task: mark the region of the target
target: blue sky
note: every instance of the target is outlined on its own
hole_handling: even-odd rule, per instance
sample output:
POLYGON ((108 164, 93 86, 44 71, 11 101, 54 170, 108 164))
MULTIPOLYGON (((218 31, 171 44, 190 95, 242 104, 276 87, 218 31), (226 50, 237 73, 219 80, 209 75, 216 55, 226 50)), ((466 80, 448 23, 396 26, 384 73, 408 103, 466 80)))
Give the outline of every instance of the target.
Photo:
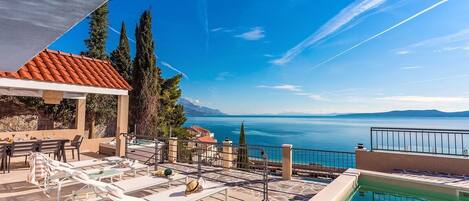
MULTIPOLYGON (((159 64, 166 76, 171 76, 180 71, 186 75, 182 82, 183 96, 197 103, 216 108, 231 114, 296 113, 339 113, 384 111, 402 109, 438 109, 446 111, 469 110, 469 1, 461 0, 314 0, 284 0, 280 1, 262 0, 180 0, 139 0, 135 1, 111 0, 109 4, 110 14, 110 26, 107 47, 109 53, 117 46, 119 35, 111 29, 119 30, 122 20, 126 23, 128 36, 133 40, 135 25, 144 9, 151 9, 153 17, 153 30, 159 64)), ((48 48, 75 53, 85 50, 83 41, 87 36, 89 20, 84 20, 48 48)), ((131 43, 132 53, 136 44, 131 43)))

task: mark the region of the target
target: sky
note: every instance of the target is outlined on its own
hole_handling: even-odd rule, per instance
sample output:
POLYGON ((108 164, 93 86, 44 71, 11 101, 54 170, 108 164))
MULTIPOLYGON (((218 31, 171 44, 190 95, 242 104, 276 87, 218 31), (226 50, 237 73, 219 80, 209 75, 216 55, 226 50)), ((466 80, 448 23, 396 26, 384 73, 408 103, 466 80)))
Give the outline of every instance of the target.
MULTIPOLYGON (((163 70, 163 76, 168 77, 180 73, 184 75, 181 85, 184 97, 199 104, 215 108, 230 114, 266 114, 289 113, 325 114, 334 113, 375 112, 412 109, 438 109, 444 111, 456 111, 469 110, 469 11, 469 1, 463 0, 283 0, 276 1, 262 0, 109 0, 109 23, 107 51, 110 52, 117 47, 121 23, 125 21, 133 55, 135 50, 134 35, 135 26, 142 12, 149 8, 153 17, 153 29, 158 65, 163 70)), ((49 48, 78 54, 85 49, 84 41, 88 36, 89 18, 78 24, 55 42, 49 48)))

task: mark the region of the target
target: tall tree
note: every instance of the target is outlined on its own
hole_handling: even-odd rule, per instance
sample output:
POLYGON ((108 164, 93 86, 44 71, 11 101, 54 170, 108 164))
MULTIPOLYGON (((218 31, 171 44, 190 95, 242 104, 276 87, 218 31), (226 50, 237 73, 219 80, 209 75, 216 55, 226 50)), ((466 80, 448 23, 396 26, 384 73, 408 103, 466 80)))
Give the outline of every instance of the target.
POLYGON ((154 135, 158 132, 157 127, 158 122, 159 100, 162 79, 161 78, 161 70, 156 65, 156 57, 154 53, 154 44, 151 26, 151 14, 149 10, 147 10, 141 15, 139 23, 136 28, 135 39, 136 37, 136 55, 133 64, 134 67, 133 72, 133 88, 131 96, 131 109, 133 116, 133 120, 136 125, 137 133, 145 135, 154 135))
POLYGON ((132 71, 133 69, 131 60, 129 43, 128 38, 126 34, 126 29, 125 24, 123 21, 122 23, 120 35, 120 38, 118 46, 111 54, 110 59, 113 65, 119 73, 128 83, 132 85, 132 71))
POLYGON ((239 140, 239 144, 237 160, 237 167, 240 168, 244 168, 248 169, 249 167, 249 162, 248 153, 245 136, 244 121, 243 121, 241 125, 240 132, 239 140))
MULTIPOLYGON (((89 38, 84 40, 88 50, 81 54, 89 57, 103 60, 108 58, 105 48, 106 40, 107 37, 108 21, 107 17, 108 13, 108 8, 107 4, 105 4, 99 8, 92 13, 90 17, 91 18, 89 26, 89 38)), ((96 131, 95 127, 97 123, 107 123, 108 120, 115 118, 116 111, 115 107, 116 103, 115 97, 104 95, 93 94, 89 94, 87 97, 86 112, 87 118, 89 121, 87 122, 89 130, 89 138, 96 138, 96 131)))
POLYGON ((107 17, 108 13, 108 8, 107 3, 102 6, 93 12, 90 17, 91 18, 89 26, 89 38, 84 40, 88 50, 82 53, 82 55, 98 59, 106 59, 108 58, 105 50, 105 46, 107 37, 108 21, 107 17))
POLYGON ((168 137, 170 128, 179 128, 183 125, 186 120, 184 112, 184 109, 182 105, 178 104, 177 100, 181 97, 182 93, 179 84, 182 78, 182 75, 177 75, 170 78, 164 79, 161 86, 160 99, 160 105, 158 121, 159 128, 162 130, 164 135, 168 137))

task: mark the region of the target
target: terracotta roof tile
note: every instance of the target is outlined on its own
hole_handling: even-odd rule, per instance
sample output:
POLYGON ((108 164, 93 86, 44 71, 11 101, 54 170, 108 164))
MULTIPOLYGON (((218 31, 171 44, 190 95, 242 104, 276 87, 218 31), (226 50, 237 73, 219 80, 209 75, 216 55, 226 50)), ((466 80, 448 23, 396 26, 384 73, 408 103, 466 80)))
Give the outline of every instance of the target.
POLYGON ((17 72, 0 72, 0 78, 10 78, 31 80, 80 85, 98 87, 131 90, 132 88, 118 73, 112 66, 109 61, 94 59, 78 55, 51 50, 44 50, 18 70, 17 72))

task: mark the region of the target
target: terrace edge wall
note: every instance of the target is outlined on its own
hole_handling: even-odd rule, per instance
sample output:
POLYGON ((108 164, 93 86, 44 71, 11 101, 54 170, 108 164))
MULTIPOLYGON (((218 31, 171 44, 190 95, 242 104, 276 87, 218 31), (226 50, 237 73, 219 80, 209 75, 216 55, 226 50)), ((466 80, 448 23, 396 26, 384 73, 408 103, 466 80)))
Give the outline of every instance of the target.
POLYGON ((461 175, 469 175, 469 157, 449 156, 412 153, 408 153, 384 151, 369 151, 365 149, 356 149, 356 168, 358 169, 382 172, 392 172, 396 170, 408 170, 425 171, 437 173, 445 173, 461 175))

